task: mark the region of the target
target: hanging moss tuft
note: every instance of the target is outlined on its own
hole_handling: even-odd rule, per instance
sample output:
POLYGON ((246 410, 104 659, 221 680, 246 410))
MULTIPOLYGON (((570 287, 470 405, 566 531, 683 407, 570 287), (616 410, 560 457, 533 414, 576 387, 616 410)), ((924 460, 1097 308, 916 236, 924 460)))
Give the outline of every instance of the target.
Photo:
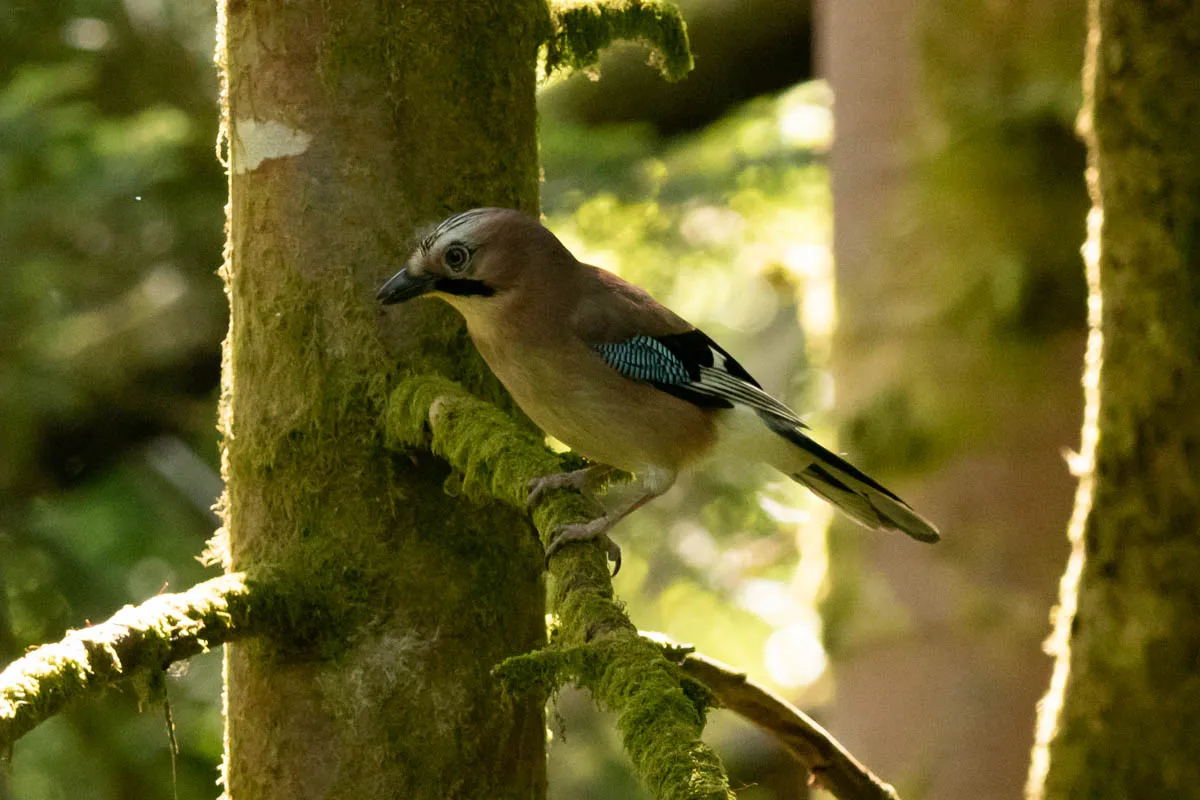
POLYGON ((553 32, 547 43, 545 67, 547 75, 560 68, 585 69, 597 63, 602 50, 618 40, 638 41, 651 48, 650 63, 669 81, 681 81, 694 66, 689 43, 686 24, 679 11, 673 4, 649 0, 590 0, 551 7, 551 19, 553 32))

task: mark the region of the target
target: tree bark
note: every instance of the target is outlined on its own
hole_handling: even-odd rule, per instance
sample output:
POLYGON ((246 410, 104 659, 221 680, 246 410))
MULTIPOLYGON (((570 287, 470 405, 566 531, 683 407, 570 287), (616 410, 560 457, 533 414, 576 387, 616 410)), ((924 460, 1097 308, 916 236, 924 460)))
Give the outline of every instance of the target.
POLYGON ((1031 798, 1200 798, 1200 763, 1194 751, 1200 735, 1200 537, 1200 168, 1200 4, 1128 0, 1091 0, 1085 82, 1087 104, 1081 123, 1089 145, 1089 186, 1093 201, 1087 257, 1091 297, 1092 344, 1085 382, 1089 397, 1080 466, 1081 482, 1071 533, 1075 552, 1065 577, 1053 646, 1058 659, 1050 691, 1043 704, 1028 794, 1031 798))
POLYGON ((426 452, 398 458, 385 447, 380 419, 394 369, 439 370, 486 394, 500 396, 450 311, 419 302, 383 318, 373 291, 405 258, 416 226, 473 206, 504 205, 537 213, 535 58, 547 19, 541 0, 491 4, 429 0, 395 3, 378 0, 224 0, 219 46, 230 162, 226 280, 232 319, 225 345, 221 410, 228 568, 280 577, 296 594, 280 601, 275 635, 227 648, 225 788, 231 799, 541 797, 545 791, 544 698, 505 699, 490 671, 502 659, 540 647, 545 640, 541 550, 526 518, 494 504, 479 507, 452 495, 448 469, 426 452))

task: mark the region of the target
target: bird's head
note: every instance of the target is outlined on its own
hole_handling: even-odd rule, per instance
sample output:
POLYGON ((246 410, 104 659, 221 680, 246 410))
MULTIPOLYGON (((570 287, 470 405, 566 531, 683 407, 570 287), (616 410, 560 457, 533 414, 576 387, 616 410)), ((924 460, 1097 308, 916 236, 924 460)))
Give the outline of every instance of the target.
POLYGON ((560 262, 563 255, 573 260, 558 240, 535 220, 517 211, 501 208, 478 208, 449 217, 430 230, 422 239, 404 267, 384 283, 377 293, 377 299, 385 305, 399 303, 424 295, 439 296, 466 314, 473 308, 509 293, 524 281, 528 281, 545 263, 560 262))

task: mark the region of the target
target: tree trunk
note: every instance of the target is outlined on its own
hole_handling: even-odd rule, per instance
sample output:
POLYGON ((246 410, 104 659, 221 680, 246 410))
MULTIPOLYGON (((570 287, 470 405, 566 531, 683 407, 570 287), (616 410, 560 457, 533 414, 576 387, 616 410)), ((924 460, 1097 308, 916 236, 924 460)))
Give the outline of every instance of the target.
POLYGON ((1090 150, 1089 183, 1093 201, 1087 257, 1092 335, 1085 385, 1088 398, 1079 494, 1071 530, 1074 552, 1065 578, 1054 644, 1058 658, 1054 681, 1043 705, 1029 791, 1032 798, 1200 798, 1200 669, 1200 338, 1200 34, 1200 4, 1091 0, 1088 56, 1084 78, 1088 96, 1083 122, 1090 150))
POLYGON ((225 788, 231 799, 539 797, 546 791, 543 700, 502 698, 489 670, 504 658, 539 647, 545 640, 541 550, 526 519, 497 505, 478 506, 453 495, 449 469, 426 453, 397 454, 384 449, 380 416, 390 381, 399 369, 438 369, 486 393, 497 391, 450 311, 419 302, 383 317, 373 291, 405 258, 416 226, 476 205, 505 205, 537 213, 535 58, 547 11, 542 0, 482 4, 466 0, 224 1, 218 51, 225 83, 224 111, 231 160, 226 279, 232 318, 224 353, 222 411, 228 565, 283 585, 275 636, 227 648, 225 788))

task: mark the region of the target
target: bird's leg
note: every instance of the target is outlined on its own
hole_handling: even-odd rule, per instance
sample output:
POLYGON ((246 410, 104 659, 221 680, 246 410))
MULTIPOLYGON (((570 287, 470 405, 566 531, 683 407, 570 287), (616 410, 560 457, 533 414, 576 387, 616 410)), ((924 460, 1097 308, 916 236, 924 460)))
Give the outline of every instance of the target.
POLYGON ((643 475, 641 480, 645 493, 620 507, 588 522, 566 525, 556 531, 546 549, 547 562, 563 546, 572 542, 587 541, 599 539, 607 545, 608 559, 614 563, 613 577, 619 572, 621 564, 621 549, 608 535, 609 530, 631 513, 667 491, 676 479, 674 471, 658 468, 651 468, 643 475))
POLYGON ((560 488, 572 488, 578 491, 585 497, 595 503, 600 504, 595 495, 596 489, 615 469, 607 465, 595 464, 583 469, 544 476, 531 480, 529 484, 530 492, 526 502, 528 508, 532 510, 547 491, 560 488))

